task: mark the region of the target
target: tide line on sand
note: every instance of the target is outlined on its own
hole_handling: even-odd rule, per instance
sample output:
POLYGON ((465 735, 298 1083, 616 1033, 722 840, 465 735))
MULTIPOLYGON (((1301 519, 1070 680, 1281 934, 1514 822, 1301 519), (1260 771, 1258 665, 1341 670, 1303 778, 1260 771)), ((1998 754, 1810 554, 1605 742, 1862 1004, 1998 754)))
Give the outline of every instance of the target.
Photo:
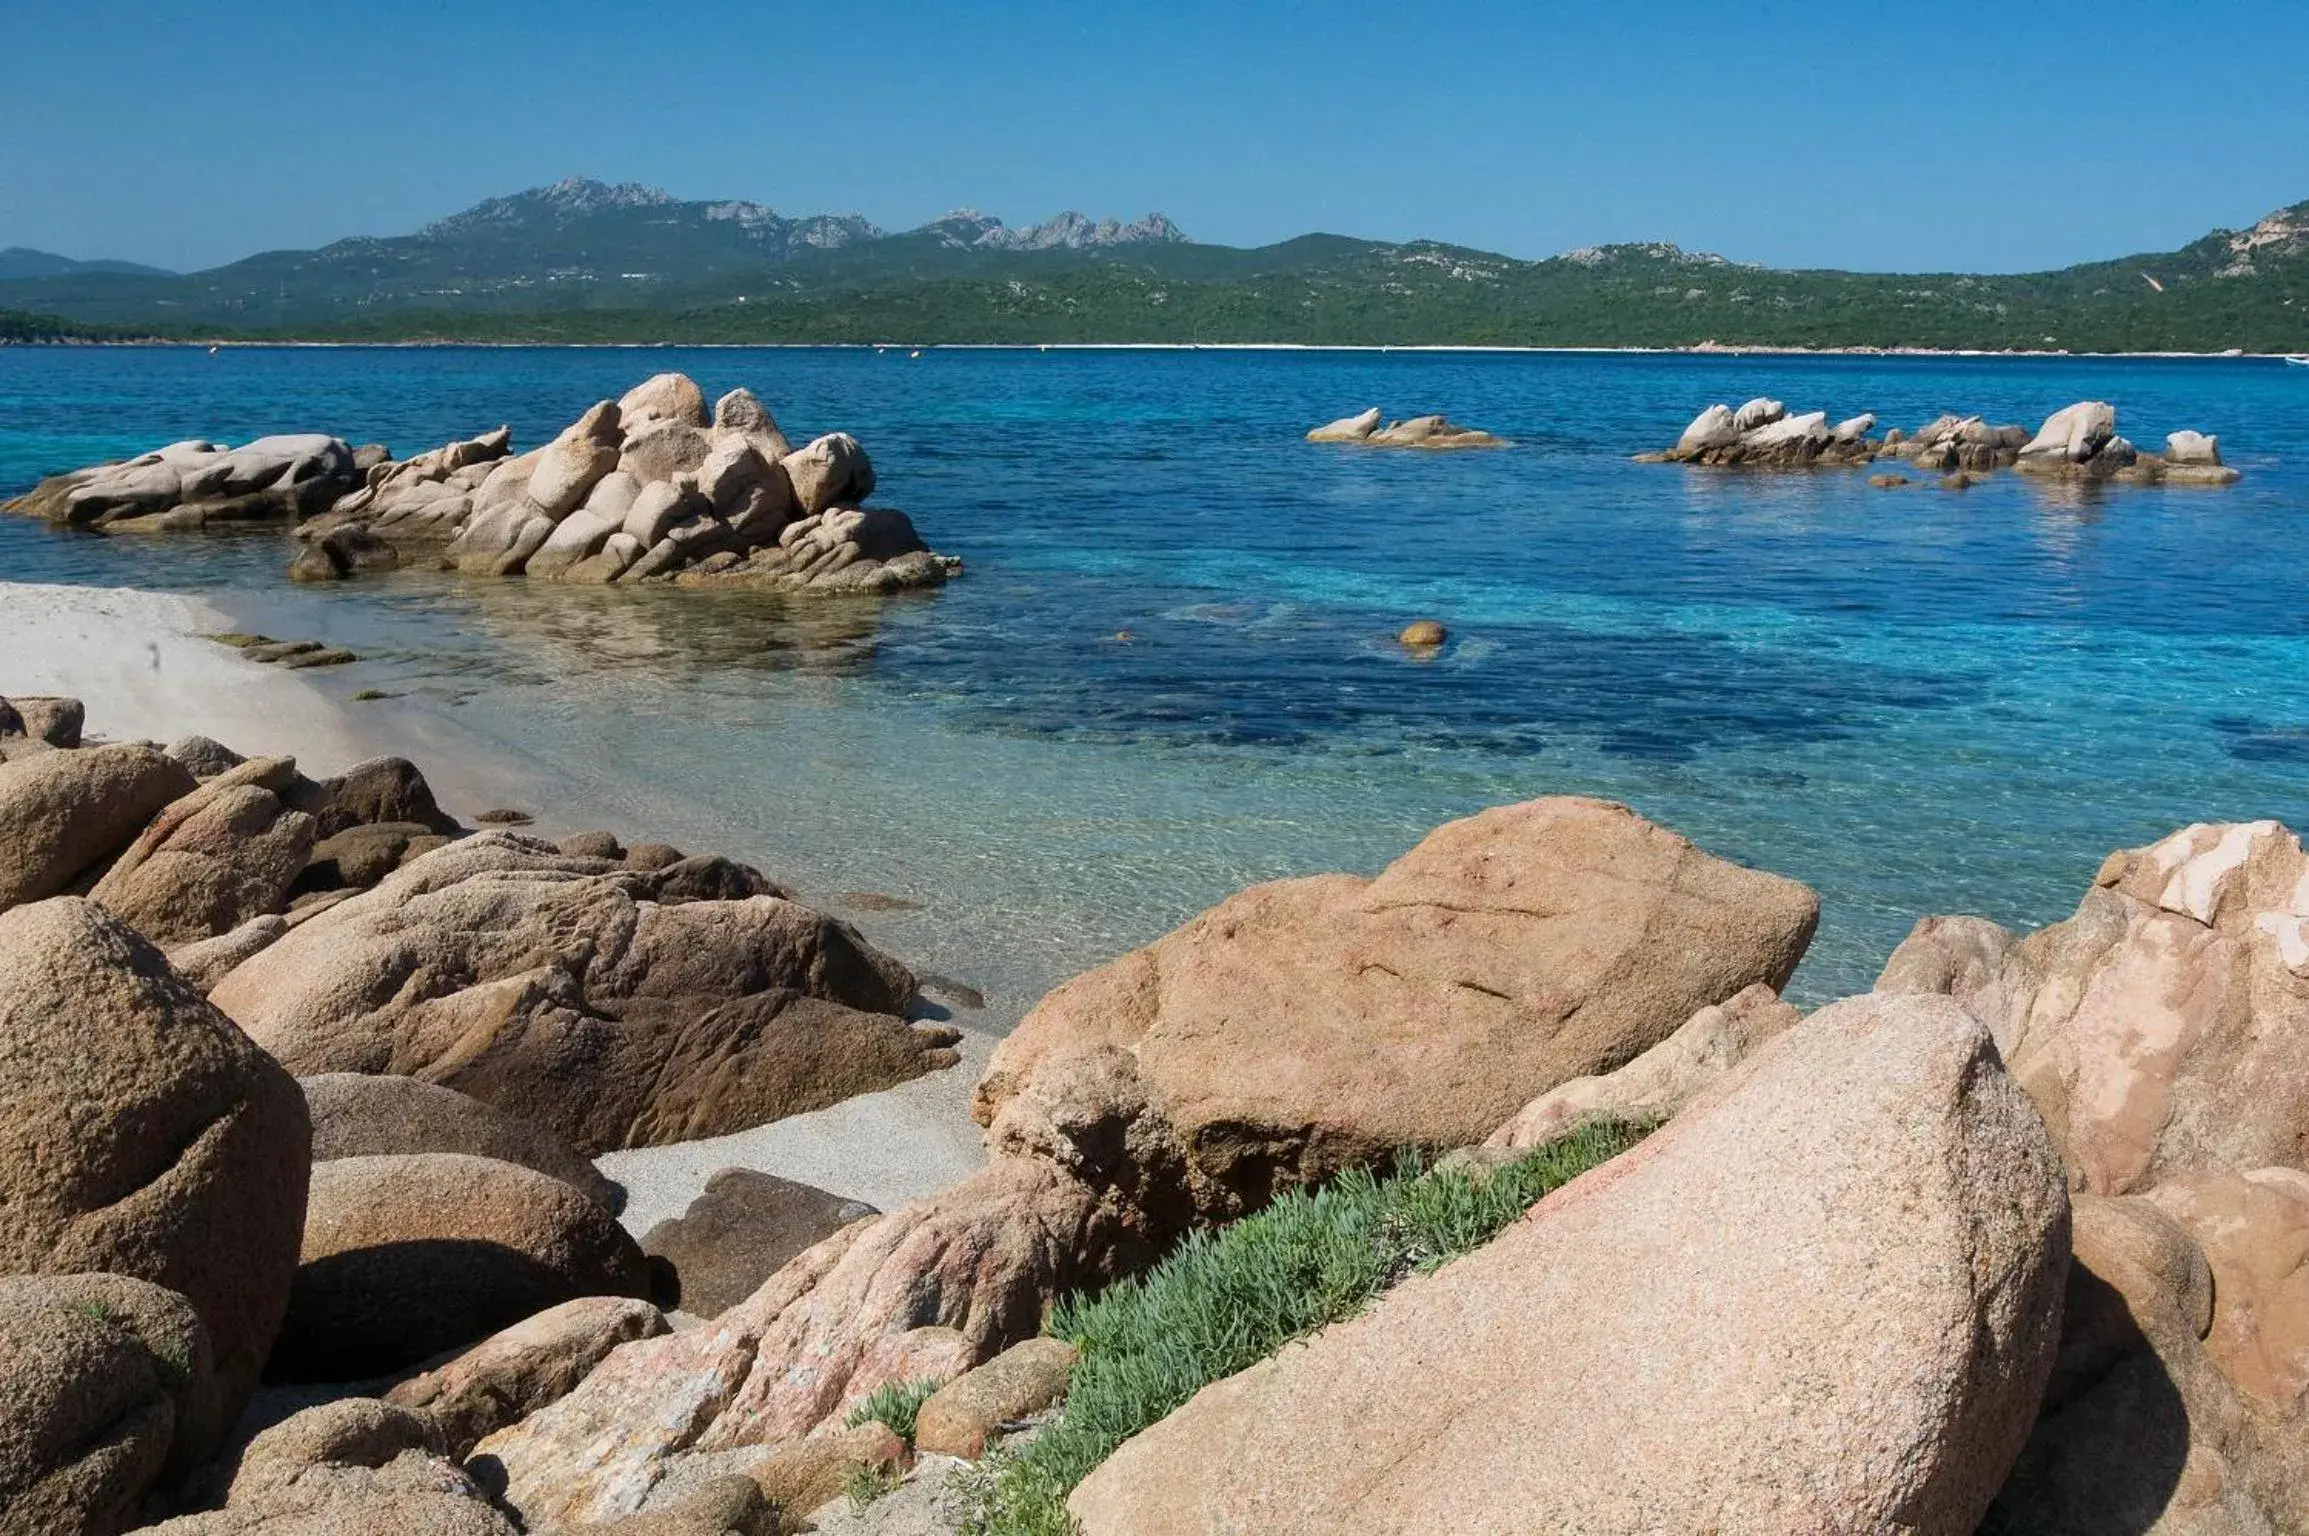
MULTIPOLYGON (((239 628, 232 616, 198 597, 134 589, 0 582, 0 695, 63 694, 83 700, 91 737, 164 742, 193 734, 208 736, 244 754, 295 756, 306 772, 325 776, 377 755, 410 755, 447 803, 468 813, 511 800, 555 809, 533 829, 547 836, 579 830, 586 810, 547 793, 476 742, 460 743, 436 722, 427 721, 421 750, 400 739, 391 713, 357 716, 323 688, 299 675, 256 663, 206 637, 239 628)), ((887 1209, 956 1181, 983 1159, 967 1102, 996 1036, 965 1026, 962 1064, 881 1092, 711 1140, 616 1152, 600 1160, 605 1172, 628 1190, 623 1221, 636 1235, 685 1209, 717 1168, 759 1168, 887 1209)))

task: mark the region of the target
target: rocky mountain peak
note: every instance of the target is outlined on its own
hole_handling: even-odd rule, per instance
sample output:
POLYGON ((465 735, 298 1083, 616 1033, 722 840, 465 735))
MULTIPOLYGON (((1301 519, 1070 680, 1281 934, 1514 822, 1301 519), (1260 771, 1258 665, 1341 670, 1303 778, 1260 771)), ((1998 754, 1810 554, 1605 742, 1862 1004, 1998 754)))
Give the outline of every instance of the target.
POLYGON ((2296 260, 2309 255, 2309 202, 2271 212, 2248 230, 2228 233, 2226 244, 2232 260, 2216 274, 2222 277, 2250 277, 2270 263, 2296 260))
POLYGON ((922 225, 923 231, 937 233, 949 245, 1013 251, 1058 249, 1081 250, 1151 242, 1184 242, 1187 238, 1167 216, 1157 212, 1127 224, 1112 218, 1094 220, 1072 209, 1040 224, 1017 228, 1006 226, 1001 219, 964 206, 922 225))
POLYGON ((673 206, 678 200, 664 190, 635 183, 609 183, 574 176, 546 186, 487 200, 425 227, 419 234, 433 236, 451 235, 495 224, 514 224, 540 217, 557 221, 613 209, 673 206))
POLYGON ((1605 245, 1581 247, 1564 253, 1559 259, 1581 266, 1594 267, 1625 260, 1640 260, 1695 267, 1726 267, 1734 264, 1727 258, 1714 252, 1688 252, 1672 242, 1625 242, 1605 245))

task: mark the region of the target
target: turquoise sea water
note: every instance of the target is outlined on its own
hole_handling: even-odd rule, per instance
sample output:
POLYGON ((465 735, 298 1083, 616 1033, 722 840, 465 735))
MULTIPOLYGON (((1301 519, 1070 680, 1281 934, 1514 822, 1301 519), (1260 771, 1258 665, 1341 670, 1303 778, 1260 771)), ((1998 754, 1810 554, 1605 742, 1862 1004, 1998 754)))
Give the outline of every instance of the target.
POLYGON ((1964 909, 2027 925, 2066 915, 2104 855, 2190 820, 2309 816, 2309 373, 2262 360, 1830 359, 1365 353, 842 351, 0 349, 0 494, 51 470, 190 437, 321 429, 411 452, 509 419, 525 445, 658 368, 758 391, 793 436, 844 428, 868 444, 883 491, 969 573, 942 593, 867 607, 723 594, 538 588, 410 573, 318 591, 287 587, 279 535, 98 540, 0 519, 0 577, 198 589, 268 630, 349 642, 367 658, 320 686, 406 690, 392 706, 452 721, 528 765, 551 812, 745 854, 818 895, 869 889, 925 904, 861 921, 903 955, 988 988, 997 1015, 1253 880, 1329 868, 1375 869, 1443 818, 1560 790, 1620 797, 1718 852, 1806 880, 1824 896, 1824 926, 1796 990, 1813 1001, 1863 986, 1919 914, 1964 909), (2058 488, 2002 475, 1966 493, 1870 490, 1858 474, 1756 477, 1631 464, 1710 402, 1759 395, 1912 427, 1947 408, 2030 424, 2078 397, 2114 400, 2127 435, 2150 447, 2181 426, 2217 432, 2246 480, 2229 491, 2058 488), (1304 429, 1373 403, 1401 416, 1436 409, 1517 439, 1502 452, 1427 457, 1306 446, 1304 429), (1410 659, 1389 638, 1408 618, 1432 616, 1454 632, 1440 657, 1410 659))

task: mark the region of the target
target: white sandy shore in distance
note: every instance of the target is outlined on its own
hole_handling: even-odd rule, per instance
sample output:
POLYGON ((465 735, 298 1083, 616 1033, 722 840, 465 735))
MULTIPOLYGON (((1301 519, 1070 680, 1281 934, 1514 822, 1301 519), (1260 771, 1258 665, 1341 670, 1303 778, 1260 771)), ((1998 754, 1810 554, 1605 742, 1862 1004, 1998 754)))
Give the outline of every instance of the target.
MULTIPOLYGON (((454 741, 433 721, 409 738, 389 712, 355 714, 299 673, 262 665, 203 636, 239 628, 230 616, 198 598, 141 590, 0 582, 0 695, 64 694, 84 701, 90 738, 167 742, 189 734, 206 735, 245 755, 290 755, 306 773, 321 778, 377 755, 406 755, 424 771, 446 809, 467 816, 494 803, 552 807, 536 830, 551 837, 598 823, 474 744, 454 741)), ((686 1208, 712 1172, 724 1166, 753 1167, 889 1208, 952 1183, 981 1161, 977 1128, 968 1117, 969 1094, 996 1037, 964 1019, 963 1063, 905 1085, 727 1137, 611 1154, 600 1165, 629 1192, 624 1222, 636 1234, 686 1208)))
POLYGON ((2271 360, 2299 355, 2285 352, 2205 351, 2089 352, 2055 348, 1951 349, 1906 346, 1817 347, 1793 345, 1704 343, 1680 346, 1598 346, 1444 343, 1410 344, 1263 342, 933 342, 898 340, 867 342, 593 342, 418 340, 388 341, 262 340, 217 337, 197 340, 142 340, 54 343, 77 347, 142 348, 365 350, 834 351, 1150 352, 1471 353, 1562 355, 1745 357, 1996 358, 2271 360))
POLYGON ((233 629, 231 618, 194 597, 136 590, 0 582, 0 694, 66 694, 85 702, 88 735, 108 740, 170 741, 188 734, 207 735, 246 755, 292 755, 308 773, 323 777, 383 750, 367 742, 334 701, 295 673, 261 665, 202 636, 233 629))

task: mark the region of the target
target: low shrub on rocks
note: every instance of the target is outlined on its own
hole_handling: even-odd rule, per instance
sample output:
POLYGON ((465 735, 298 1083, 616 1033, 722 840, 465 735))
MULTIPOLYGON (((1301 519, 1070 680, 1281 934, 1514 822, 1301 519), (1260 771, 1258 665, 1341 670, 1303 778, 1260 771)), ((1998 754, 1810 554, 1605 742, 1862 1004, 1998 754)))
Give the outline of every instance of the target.
POLYGON ((1054 1311, 1049 1330, 1082 1350, 1062 1416, 1019 1453, 991 1457, 971 1536, 1072 1536, 1066 1495, 1125 1440, 1176 1410, 1205 1385, 1241 1371, 1319 1328, 1352 1317, 1393 1285, 1481 1246, 1550 1192, 1637 1143, 1646 1128, 1594 1121, 1513 1161, 1490 1168, 1428 1168, 1408 1154, 1389 1175, 1354 1169, 1319 1191, 1289 1191, 1264 1210, 1223 1228, 1197 1232, 1156 1268, 1090 1297, 1070 1298, 1054 1311))

